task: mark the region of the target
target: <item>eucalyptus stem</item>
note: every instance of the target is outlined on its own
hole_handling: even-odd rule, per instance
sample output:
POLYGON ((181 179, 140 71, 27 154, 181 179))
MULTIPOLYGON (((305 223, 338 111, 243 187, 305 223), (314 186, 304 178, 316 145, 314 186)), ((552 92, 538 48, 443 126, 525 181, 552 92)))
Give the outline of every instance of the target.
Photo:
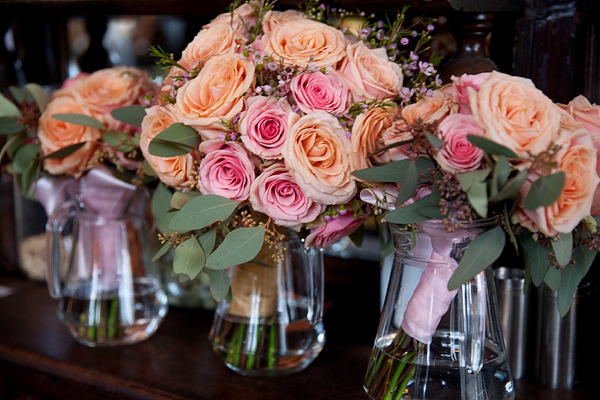
POLYGON ((270 325, 269 330, 269 341, 268 356, 267 369, 274 369, 276 361, 275 357, 276 335, 276 327, 273 319, 271 319, 269 325, 270 325))

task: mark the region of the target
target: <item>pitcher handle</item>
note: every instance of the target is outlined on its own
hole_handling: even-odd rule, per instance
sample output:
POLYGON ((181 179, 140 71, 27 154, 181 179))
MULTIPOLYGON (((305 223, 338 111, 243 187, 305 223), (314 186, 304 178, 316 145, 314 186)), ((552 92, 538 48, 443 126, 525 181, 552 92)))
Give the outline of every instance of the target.
MULTIPOLYGON (((46 276, 49 293, 52 298, 60 298, 62 295, 61 267, 62 263, 61 258, 61 237, 67 223, 74 219, 75 213, 75 205, 71 200, 52 212, 48 219, 46 226, 46 276)), ((74 250, 77 233, 76 231, 77 227, 75 225, 73 231, 74 244, 72 247, 71 254, 74 250)))

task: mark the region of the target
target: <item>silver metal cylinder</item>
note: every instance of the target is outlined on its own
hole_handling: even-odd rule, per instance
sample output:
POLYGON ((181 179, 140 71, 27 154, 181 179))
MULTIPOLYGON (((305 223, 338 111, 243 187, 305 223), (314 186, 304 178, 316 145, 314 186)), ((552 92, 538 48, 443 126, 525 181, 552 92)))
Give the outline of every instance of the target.
POLYGON ((524 288, 525 282, 523 269, 501 267, 494 270, 495 282, 499 308, 501 316, 501 322, 505 345, 507 352, 508 362, 512 375, 513 379, 521 379, 525 374, 529 364, 528 359, 527 345, 529 341, 528 337, 530 298, 530 293, 524 294, 524 288))
POLYGON ((582 281, 575 292, 569 312, 561 319, 558 310, 558 299, 557 292, 552 290, 545 284, 538 288, 538 303, 537 336, 535 374, 537 381, 544 385, 553 388, 571 389, 574 385, 578 383, 584 370, 580 364, 585 355, 577 351, 577 347, 582 345, 584 340, 582 335, 587 329, 581 324, 586 324, 590 317, 584 308, 588 306, 591 290, 591 286, 589 282, 582 281))

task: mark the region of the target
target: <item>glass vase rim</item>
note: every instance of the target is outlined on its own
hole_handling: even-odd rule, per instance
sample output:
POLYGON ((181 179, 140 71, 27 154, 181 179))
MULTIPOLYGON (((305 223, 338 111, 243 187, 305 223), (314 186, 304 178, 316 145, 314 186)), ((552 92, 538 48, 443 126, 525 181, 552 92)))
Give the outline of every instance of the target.
MULTIPOLYGON (((426 220, 412 223, 408 224, 402 224, 386 222, 393 230, 399 230, 407 226, 413 225, 436 229, 445 228, 444 220, 438 219, 430 219, 426 220)), ((454 222, 459 222, 464 225, 459 229, 465 229, 490 228, 494 226, 498 223, 499 218, 500 217, 496 216, 491 217, 476 219, 471 222, 456 221, 454 222)))

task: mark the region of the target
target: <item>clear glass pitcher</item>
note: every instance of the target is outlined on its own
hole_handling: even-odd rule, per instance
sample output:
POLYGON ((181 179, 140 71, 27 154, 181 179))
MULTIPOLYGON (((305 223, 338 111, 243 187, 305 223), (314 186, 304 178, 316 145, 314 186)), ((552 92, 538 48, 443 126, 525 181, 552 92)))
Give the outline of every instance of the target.
POLYGON ((317 356, 325 344, 325 329, 322 321, 323 309, 323 257, 321 249, 306 248, 295 232, 288 230, 286 238, 279 244, 283 250, 283 258, 273 258, 273 250, 267 243, 256 258, 260 263, 251 262, 235 266, 229 270, 232 277, 231 298, 223 300, 218 304, 209 336, 214 350, 227 366, 241 375, 252 376, 275 376, 288 374, 304 370, 317 356))
POLYGON ((135 343, 146 339, 155 332, 168 310, 167 298, 161 287, 158 271, 150 261, 149 239, 146 215, 149 196, 145 188, 134 188, 128 185, 89 185, 79 181, 71 185, 67 190, 70 199, 49 216, 46 233, 47 282, 51 297, 60 299, 58 314, 76 340, 88 346, 106 346, 135 343))
POLYGON ((494 400, 514 398, 514 387, 507 361, 496 300, 494 280, 489 267, 455 290, 447 291, 448 282, 472 239, 495 225, 493 220, 475 221, 449 233, 441 220, 418 222, 413 230, 404 226, 390 224, 394 238, 394 264, 369 365, 364 383, 365 390, 371 399, 410 399, 414 400, 435 399, 494 400))

